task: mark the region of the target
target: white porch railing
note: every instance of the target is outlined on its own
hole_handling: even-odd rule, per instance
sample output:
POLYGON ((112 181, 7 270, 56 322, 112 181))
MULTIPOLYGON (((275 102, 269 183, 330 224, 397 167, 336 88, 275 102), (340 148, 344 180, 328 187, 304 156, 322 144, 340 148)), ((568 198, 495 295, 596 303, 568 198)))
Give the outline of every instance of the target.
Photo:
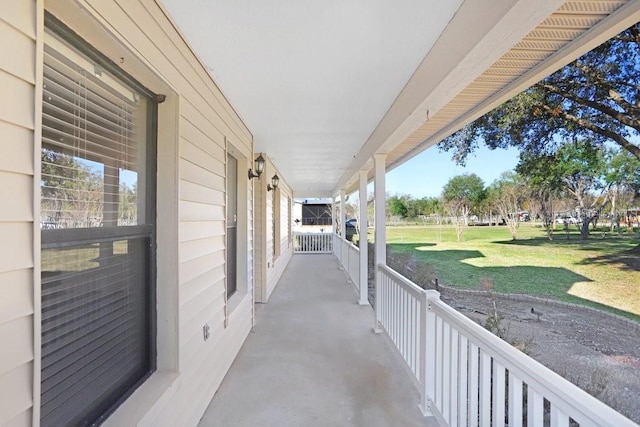
POLYGON ((438 291, 424 290, 385 265, 378 265, 379 276, 376 298, 380 298, 380 309, 377 315, 378 324, 393 342, 411 371, 421 394, 421 408, 424 413, 434 415, 442 426, 498 426, 569 427, 571 419, 581 426, 637 426, 633 422, 486 330, 440 300, 438 291))
POLYGON ((310 253, 308 254, 316 253, 332 253, 333 233, 307 233, 293 232, 294 249, 294 253, 310 253))
POLYGON ((360 253, 359 248, 349 241, 334 233, 334 253, 347 273, 350 280, 354 285, 357 291, 359 291, 360 277, 360 253))

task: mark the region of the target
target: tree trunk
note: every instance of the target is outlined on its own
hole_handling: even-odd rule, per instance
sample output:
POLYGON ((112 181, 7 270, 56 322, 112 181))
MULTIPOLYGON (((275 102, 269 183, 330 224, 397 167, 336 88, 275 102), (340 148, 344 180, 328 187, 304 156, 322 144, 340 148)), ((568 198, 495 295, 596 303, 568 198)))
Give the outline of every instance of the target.
POLYGON ((610 225, 612 234, 614 231, 614 225, 615 227, 614 221, 617 216, 616 213, 616 204, 617 188, 612 191, 611 200, 611 221, 610 225))
POLYGON ((587 216, 583 216, 582 218, 581 235, 582 239, 588 239, 589 233, 589 223, 591 222, 591 218, 587 216))

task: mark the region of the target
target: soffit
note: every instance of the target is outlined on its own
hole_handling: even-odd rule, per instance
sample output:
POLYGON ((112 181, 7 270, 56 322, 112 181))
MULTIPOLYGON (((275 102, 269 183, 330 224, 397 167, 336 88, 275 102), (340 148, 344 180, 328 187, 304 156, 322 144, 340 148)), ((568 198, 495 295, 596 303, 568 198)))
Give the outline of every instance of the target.
POLYGON ((175 23, 254 136, 254 152, 266 152, 297 197, 329 197, 342 189, 355 190, 359 170, 368 170, 372 179, 371 160, 375 153, 385 153, 389 171, 590 49, 640 19, 639 1, 609 0, 582 1, 546 0, 497 0, 489 2, 478 0, 414 0, 391 3, 384 0, 324 1, 162 0, 175 23))
POLYGON ((302 1, 280 0, 209 0, 161 0, 171 17, 254 136, 254 151, 266 153, 296 193, 302 196, 329 195, 339 179, 455 14, 463 0, 405 0, 398 2, 383 0, 306 0, 302 1))
MULTIPOLYGON (((387 170, 392 169, 430 147, 488 111, 599 44, 640 19, 637 3, 621 0, 603 1, 567 1, 530 32, 442 107, 419 124, 413 124, 413 129, 394 141, 390 137, 379 150, 388 154, 386 161, 387 170), (610 22, 603 23, 608 17, 610 22)), ((351 191, 356 189, 355 175, 348 180, 346 187, 351 191)), ((373 179, 373 171, 369 171, 369 179, 373 179)))

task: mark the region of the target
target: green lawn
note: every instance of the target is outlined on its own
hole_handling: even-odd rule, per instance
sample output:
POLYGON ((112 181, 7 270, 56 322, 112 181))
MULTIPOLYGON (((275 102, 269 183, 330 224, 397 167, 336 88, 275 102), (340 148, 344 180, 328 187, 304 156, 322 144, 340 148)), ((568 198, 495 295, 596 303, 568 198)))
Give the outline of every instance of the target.
POLYGON ((457 242, 454 229, 434 226, 418 227, 387 227, 387 241, 391 246, 391 251, 405 252, 410 251, 420 259, 432 265, 442 284, 464 288, 480 289, 480 279, 487 278, 492 279, 496 291, 535 295, 602 308, 640 321, 640 283, 640 252, 631 252, 639 243, 637 234, 603 237, 601 233, 593 234, 589 240, 582 241, 576 229, 568 241, 563 231, 558 230, 553 241, 549 241, 541 228, 528 225, 520 226, 517 241, 512 241, 507 227, 469 227, 465 230, 462 242, 457 242))

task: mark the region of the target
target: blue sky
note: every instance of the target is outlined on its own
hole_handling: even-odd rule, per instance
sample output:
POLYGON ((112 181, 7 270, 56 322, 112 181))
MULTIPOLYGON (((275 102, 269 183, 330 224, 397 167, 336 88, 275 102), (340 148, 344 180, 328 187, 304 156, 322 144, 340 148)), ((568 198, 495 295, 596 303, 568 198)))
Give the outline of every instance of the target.
POLYGON ((386 174, 386 186, 388 194, 408 194, 415 198, 430 197, 436 197, 440 195, 443 187, 452 177, 467 173, 474 173, 484 180, 484 184, 488 185, 498 178, 502 172, 514 169, 518 162, 518 150, 514 148, 491 150, 483 145, 468 157, 466 167, 457 166, 451 159, 451 153, 439 151, 437 147, 432 147, 395 169, 386 174))

